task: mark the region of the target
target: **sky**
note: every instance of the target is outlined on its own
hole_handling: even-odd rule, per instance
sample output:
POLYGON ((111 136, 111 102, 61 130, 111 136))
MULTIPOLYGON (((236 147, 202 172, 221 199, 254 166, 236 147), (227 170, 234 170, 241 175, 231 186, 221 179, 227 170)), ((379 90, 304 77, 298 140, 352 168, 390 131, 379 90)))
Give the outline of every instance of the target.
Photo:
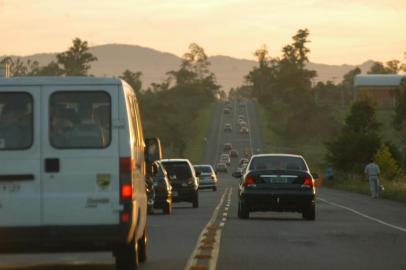
POLYGON ((310 58, 312 62, 328 64, 359 64, 369 59, 384 61, 395 59, 405 62, 406 42, 406 0, 230 0, 63 0, 0 0, 0 55, 28 55, 36 53, 65 51, 70 45, 73 38, 78 37, 89 42, 91 46, 112 43, 137 45, 175 54, 179 56, 186 52, 189 44, 195 42, 204 48, 208 55, 226 55, 238 58, 254 59, 253 52, 266 43, 272 57, 280 56, 282 47, 291 42, 291 37, 300 29, 309 28, 311 41, 308 45, 311 50, 310 58))

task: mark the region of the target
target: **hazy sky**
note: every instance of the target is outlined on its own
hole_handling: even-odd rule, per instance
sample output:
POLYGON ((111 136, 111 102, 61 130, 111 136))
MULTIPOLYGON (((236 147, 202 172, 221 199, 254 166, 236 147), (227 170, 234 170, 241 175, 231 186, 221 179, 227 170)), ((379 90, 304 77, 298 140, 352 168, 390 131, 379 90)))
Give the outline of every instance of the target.
POLYGON ((195 42, 204 47, 208 55, 227 55, 240 58, 253 59, 253 52, 263 44, 267 44, 273 56, 278 56, 283 46, 291 41, 291 37, 300 28, 308 28, 310 32, 311 61, 330 64, 358 64, 369 59, 384 61, 395 59, 403 60, 406 49, 406 0, 165 0, 0 0, 0 55, 7 54, 27 55, 34 53, 63 51, 71 44, 71 40, 76 36, 88 41, 92 45, 99 45, 109 43, 135 44, 181 55, 186 51, 189 43, 195 42))

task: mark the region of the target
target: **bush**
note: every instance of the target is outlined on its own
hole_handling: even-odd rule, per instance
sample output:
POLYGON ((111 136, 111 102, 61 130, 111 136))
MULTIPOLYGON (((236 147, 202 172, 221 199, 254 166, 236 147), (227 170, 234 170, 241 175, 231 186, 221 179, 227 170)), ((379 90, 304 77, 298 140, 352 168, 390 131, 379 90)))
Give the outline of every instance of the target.
POLYGON ((398 164, 394 158, 393 157, 387 145, 383 144, 382 144, 375 155, 374 158, 375 163, 377 163, 381 170, 381 177, 387 180, 393 180, 397 178, 397 177, 401 175, 401 170, 398 164))

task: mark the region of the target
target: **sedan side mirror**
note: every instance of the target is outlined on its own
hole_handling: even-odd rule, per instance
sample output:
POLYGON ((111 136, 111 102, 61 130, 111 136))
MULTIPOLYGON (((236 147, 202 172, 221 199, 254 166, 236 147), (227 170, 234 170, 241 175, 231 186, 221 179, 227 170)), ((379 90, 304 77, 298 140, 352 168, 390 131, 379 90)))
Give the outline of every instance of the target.
POLYGON ((232 177, 237 178, 241 178, 242 177, 242 173, 237 171, 238 172, 234 172, 232 173, 232 177))

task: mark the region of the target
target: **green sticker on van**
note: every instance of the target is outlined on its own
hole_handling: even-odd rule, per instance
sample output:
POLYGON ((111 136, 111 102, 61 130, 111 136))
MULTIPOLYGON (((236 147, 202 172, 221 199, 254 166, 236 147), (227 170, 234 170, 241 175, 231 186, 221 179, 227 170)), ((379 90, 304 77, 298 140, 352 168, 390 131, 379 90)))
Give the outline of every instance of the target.
POLYGON ((97 180, 96 178, 97 186, 102 190, 106 190, 109 186, 111 182, 111 175, 109 174, 97 174, 97 180))

